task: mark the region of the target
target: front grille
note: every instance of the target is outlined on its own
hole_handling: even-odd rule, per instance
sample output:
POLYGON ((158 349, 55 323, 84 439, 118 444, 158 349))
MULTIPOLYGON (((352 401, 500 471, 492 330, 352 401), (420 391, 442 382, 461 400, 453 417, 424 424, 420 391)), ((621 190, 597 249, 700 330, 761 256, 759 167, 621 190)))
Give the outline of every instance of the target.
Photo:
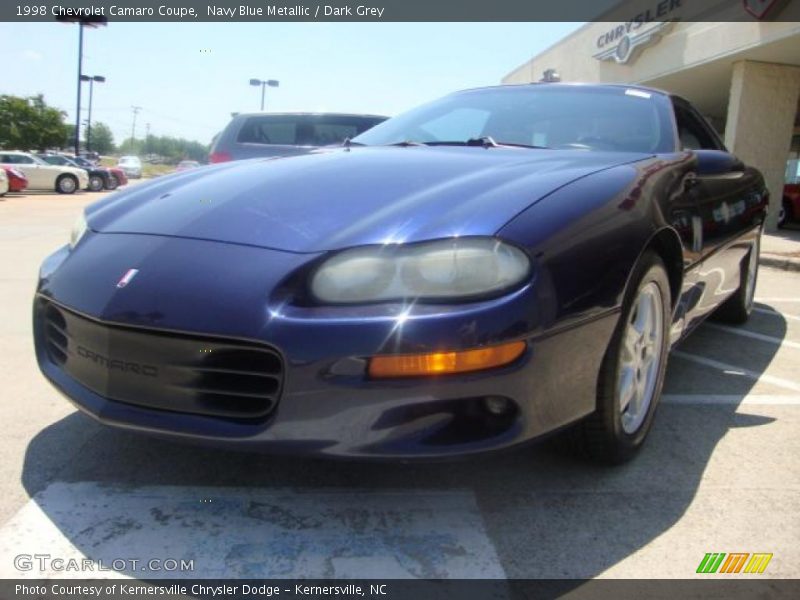
POLYGON ((159 332, 140 328, 108 324, 87 318, 41 298, 37 306, 44 346, 50 361, 90 390, 110 400, 151 408, 231 419, 262 419, 270 414, 278 402, 283 382, 283 367, 280 355, 268 346, 223 338, 159 332))

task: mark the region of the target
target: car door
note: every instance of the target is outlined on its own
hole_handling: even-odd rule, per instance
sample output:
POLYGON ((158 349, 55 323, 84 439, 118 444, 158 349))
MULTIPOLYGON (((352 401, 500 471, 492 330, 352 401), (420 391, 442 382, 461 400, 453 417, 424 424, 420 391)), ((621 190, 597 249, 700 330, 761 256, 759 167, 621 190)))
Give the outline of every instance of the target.
POLYGON ((67 160, 62 157, 55 157, 61 160, 57 162, 44 161, 46 160, 39 158, 40 163, 39 168, 42 178, 42 189, 55 189, 55 183, 59 176, 65 172, 63 167, 72 167, 67 160))
POLYGON ((694 286, 694 296, 687 310, 686 322, 689 326, 718 306, 739 285, 740 265, 750 248, 750 242, 743 239, 747 232, 759 226, 764 214, 758 174, 752 169, 748 169, 735 157, 727 152, 719 137, 702 116, 687 102, 678 98, 672 98, 681 150, 693 152, 696 163, 686 182, 684 197, 680 203, 681 215, 673 214, 673 220, 684 242, 686 265, 689 269, 686 278, 687 284, 694 286))

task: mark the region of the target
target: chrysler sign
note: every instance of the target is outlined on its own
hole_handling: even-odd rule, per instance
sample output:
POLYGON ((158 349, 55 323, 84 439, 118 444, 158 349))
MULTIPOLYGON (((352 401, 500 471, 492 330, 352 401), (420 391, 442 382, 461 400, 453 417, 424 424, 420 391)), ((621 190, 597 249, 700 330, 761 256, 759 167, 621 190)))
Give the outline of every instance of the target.
POLYGON ((596 46, 599 51, 593 57, 599 60, 613 60, 620 64, 626 64, 635 59, 640 50, 659 41, 672 25, 675 19, 674 11, 682 6, 682 0, 661 0, 656 4, 623 23, 618 24, 597 37, 596 46))

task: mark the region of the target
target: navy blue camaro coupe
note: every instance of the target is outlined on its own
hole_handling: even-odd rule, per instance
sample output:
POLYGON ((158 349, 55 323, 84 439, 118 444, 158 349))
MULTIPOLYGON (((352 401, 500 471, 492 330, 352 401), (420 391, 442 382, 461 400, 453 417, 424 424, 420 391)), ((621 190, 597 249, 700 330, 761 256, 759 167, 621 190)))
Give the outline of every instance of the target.
POLYGON ((760 238, 769 199, 762 176, 727 152, 715 131, 687 101, 654 89, 608 85, 535 84, 477 89, 452 94, 389 120, 336 148, 325 148, 308 155, 227 163, 167 176, 112 195, 88 207, 75 226, 70 243, 43 261, 34 306, 36 354, 43 374, 79 408, 105 424, 163 436, 250 449, 345 457, 436 458, 502 449, 557 431, 584 455, 611 463, 633 457, 649 432, 657 407, 670 348, 708 315, 742 323, 752 310, 760 238))

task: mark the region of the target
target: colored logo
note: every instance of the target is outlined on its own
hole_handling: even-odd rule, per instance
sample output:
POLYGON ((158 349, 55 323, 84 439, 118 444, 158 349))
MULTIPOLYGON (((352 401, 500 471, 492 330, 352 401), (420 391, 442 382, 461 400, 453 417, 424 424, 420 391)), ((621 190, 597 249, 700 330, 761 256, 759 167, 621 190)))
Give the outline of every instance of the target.
POLYGON ((773 553, 706 553, 704 557, 697 568, 696 572, 706 574, 736 574, 740 573, 759 574, 764 573, 773 556, 773 553))
POLYGON ((138 269, 129 269, 121 278, 116 285, 117 288, 123 288, 127 286, 136 275, 139 272, 138 269))
POLYGON ((643 49, 656 43, 665 35, 674 24, 674 20, 651 23, 644 21, 631 21, 623 25, 620 25, 599 37, 596 46, 602 50, 592 56, 599 60, 613 60, 620 64, 625 64, 633 61, 643 49))

